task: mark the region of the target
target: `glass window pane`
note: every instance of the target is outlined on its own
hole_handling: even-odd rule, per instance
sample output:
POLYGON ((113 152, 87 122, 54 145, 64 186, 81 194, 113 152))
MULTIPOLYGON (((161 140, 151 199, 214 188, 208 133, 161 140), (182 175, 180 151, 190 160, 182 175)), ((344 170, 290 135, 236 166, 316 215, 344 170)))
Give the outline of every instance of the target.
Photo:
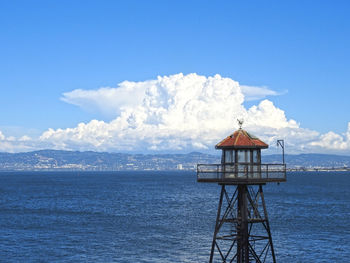
POLYGON ((242 165, 237 165, 238 177, 248 177, 248 165, 244 165, 240 164, 242 165))
POLYGON ((246 150, 238 150, 237 153, 237 162, 242 163, 247 162, 247 157, 246 150))
POLYGON ((233 162, 232 155, 232 150, 225 150, 225 163, 231 163, 233 162))
POLYGON ((252 160, 253 158, 253 163, 257 163, 258 161, 258 151, 257 150, 253 150, 252 155, 253 153, 253 157, 252 160))

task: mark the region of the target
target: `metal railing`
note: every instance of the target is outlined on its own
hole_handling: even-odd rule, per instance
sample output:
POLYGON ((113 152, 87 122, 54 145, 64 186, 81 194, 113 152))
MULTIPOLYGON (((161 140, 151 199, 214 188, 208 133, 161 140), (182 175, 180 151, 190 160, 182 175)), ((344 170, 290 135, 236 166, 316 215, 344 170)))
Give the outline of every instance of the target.
POLYGON ((249 181, 286 181, 286 164, 242 164, 232 163, 230 164, 197 164, 197 181, 249 181))

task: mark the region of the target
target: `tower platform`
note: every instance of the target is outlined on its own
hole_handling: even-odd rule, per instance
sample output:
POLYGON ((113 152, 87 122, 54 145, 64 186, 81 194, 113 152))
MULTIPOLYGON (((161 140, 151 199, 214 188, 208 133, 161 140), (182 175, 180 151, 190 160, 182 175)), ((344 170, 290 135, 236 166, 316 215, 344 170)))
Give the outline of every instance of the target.
POLYGON ((230 184, 234 185, 241 184, 250 184, 254 185, 259 184, 263 184, 271 182, 286 182, 286 164, 256 164, 258 165, 250 164, 226 164, 197 164, 197 182, 209 183, 230 184))

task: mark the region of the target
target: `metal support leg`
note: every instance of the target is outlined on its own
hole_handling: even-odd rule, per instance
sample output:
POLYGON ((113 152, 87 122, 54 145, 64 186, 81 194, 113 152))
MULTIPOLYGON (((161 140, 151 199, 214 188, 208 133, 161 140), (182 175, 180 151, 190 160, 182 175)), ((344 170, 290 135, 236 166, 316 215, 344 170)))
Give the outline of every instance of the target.
POLYGON ((237 211, 238 219, 237 217, 238 224, 237 231, 238 235, 237 246, 237 263, 244 263, 249 262, 249 245, 248 224, 248 220, 247 197, 247 186, 245 185, 239 185, 238 188, 238 204, 237 211))
POLYGON ((209 263, 211 263, 213 262, 213 258, 216 244, 216 237, 220 227, 220 219, 221 209, 223 198, 225 191, 225 185, 222 185, 220 197, 218 208, 216 221, 214 233, 212 244, 211 252, 210 257, 209 263))
POLYGON ((263 185, 259 185, 259 191, 261 196, 263 207, 266 223, 266 229, 268 233, 269 240, 271 252, 273 260, 273 263, 276 263, 276 260, 274 250, 272 239, 272 237, 269 224, 268 216, 266 207, 263 193, 262 186, 263 185))

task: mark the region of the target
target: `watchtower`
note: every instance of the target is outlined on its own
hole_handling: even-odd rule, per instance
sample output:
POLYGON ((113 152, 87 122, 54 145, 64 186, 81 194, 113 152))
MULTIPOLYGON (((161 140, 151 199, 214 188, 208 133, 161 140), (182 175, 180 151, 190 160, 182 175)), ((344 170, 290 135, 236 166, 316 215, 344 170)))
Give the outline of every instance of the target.
POLYGON ((221 190, 214 233, 209 263, 216 262, 235 262, 239 263, 258 262, 276 262, 273 244, 263 192, 263 185, 270 182, 286 182, 286 164, 261 164, 261 149, 268 148, 268 145, 256 137, 241 128, 216 145, 215 148, 222 150, 221 164, 197 164, 197 182, 217 183, 221 186, 221 190))

